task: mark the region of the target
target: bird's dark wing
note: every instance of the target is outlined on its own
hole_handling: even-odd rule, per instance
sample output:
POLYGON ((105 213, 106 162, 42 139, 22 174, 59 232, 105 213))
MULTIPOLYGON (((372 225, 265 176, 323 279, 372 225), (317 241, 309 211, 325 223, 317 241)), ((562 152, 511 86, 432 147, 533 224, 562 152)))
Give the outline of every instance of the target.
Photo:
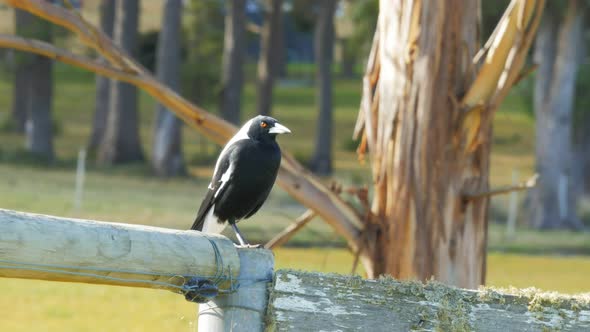
POLYGON ((221 179, 223 175, 228 169, 230 165, 230 156, 233 149, 228 149, 227 153, 222 153, 219 158, 220 158, 218 168, 217 166, 211 182, 208 188, 206 195, 201 204, 196 218, 191 228, 193 230, 202 231, 205 220, 207 215, 209 211, 215 203, 216 199, 221 192, 217 193, 222 185, 221 179))
POLYGON ((256 213, 259 210, 266 200, 271 191, 272 187, 270 187, 266 192, 261 195, 261 199, 259 203, 245 216, 246 219, 250 217, 256 213))

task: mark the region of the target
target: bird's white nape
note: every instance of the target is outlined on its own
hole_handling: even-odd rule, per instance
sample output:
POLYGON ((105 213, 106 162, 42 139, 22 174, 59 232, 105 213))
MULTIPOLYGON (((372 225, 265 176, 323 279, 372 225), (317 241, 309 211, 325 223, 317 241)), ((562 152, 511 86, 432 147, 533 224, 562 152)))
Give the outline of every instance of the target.
POLYGON ((225 229, 226 225, 226 223, 220 223, 219 224, 218 219, 214 214, 214 210, 215 206, 213 204, 209 210, 205 218, 205 219, 202 230, 203 233, 215 234, 219 234, 225 229))

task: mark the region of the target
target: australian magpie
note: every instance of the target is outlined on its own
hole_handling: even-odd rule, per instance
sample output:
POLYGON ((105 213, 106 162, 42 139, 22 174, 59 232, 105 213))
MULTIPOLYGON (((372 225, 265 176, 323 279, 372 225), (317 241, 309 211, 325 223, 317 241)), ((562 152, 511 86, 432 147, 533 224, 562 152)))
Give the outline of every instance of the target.
POLYGON ((196 219, 191 229, 209 233, 220 233, 225 227, 227 221, 232 227, 241 246, 247 246, 248 244, 235 224, 240 220, 248 218, 257 212, 266 200, 275 181, 281 160, 281 152, 275 138, 279 134, 291 133, 289 129, 279 123, 276 119, 266 116, 258 116, 245 123, 223 148, 217 160, 213 176, 206 195, 200 206, 196 219))

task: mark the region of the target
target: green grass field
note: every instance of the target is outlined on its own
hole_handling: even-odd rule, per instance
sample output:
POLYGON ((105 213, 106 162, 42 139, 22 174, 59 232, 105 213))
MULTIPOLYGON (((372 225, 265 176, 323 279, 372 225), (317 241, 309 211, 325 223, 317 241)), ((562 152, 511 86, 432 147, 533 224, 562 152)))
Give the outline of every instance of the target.
MULTIPOLYGON (((58 134, 56 138, 57 161, 50 165, 40 165, 23 154, 23 137, 5 130, 0 132, 0 207, 4 208, 66 216, 133 223, 183 229, 190 225, 208 182, 217 149, 206 143, 207 155, 202 155, 202 137, 188 129, 184 130, 184 148, 192 177, 164 180, 152 177, 147 163, 111 168, 98 168, 91 163, 88 168, 82 210, 74 211, 73 206, 75 157, 79 149, 84 147, 89 131, 94 99, 93 75, 57 64, 54 114, 58 134)), ((0 331, 143 331, 194 330, 196 306, 171 293, 137 289, 0 279, 0 331)), ((589 292, 587 276, 590 272, 590 259, 583 256, 560 257, 559 253, 590 254, 590 235, 566 232, 541 233, 519 228, 516 238, 509 240, 504 235, 502 225, 493 224, 490 229, 488 283, 495 286, 537 287, 565 292, 589 292)), ((517 89, 509 98, 495 117, 491 175, 492 187, 510 183, 512 170, 518 170, 523 178, 533 172, 533 119, 524 110, 527 105, 517 89)), ((353 257, 340 247, 344 242, 319 220, 315 220, 291 241, 299 248, 287 248, 276 251, 277 267, 332 272, 349 273, 353 257)), ((334 89, 335 109, 335 178, 346 184, 365 184, 371 180, 366 166, 358 164, 350 138, 357 113, 360 96, 360 80, 336 80, 334 89)), ((313 87, 280 85, 275 92, 275 116, 293 130, 293 135, 281 137, 281 145, 303 161, 312 154, 316 115, 313 87)), ((305 209, 278 188, 273 191, 269 201, 255 219, 243 224, 243 231, 252 242, 263 242, 288 224, 305 209)), ((155 101, 142 93, 140 102, 141 134, 148 157, 155 101)), ((8 120, 11 101, 10 75, 0 71, 0 125, 8 120)), ((253 114, 256 97, 251 76, 244 95, 244 119, 253 114)), ((503 221, 506 199, 501 197, 493 201, 492 220, 503 221)))

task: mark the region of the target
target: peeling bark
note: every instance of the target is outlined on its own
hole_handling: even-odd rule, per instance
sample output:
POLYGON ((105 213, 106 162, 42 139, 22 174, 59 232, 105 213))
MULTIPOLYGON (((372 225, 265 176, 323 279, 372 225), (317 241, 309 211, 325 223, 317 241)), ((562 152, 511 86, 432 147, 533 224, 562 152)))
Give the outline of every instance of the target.
POLYGON ((362 140, 358 150, 362 158, 368 149, 371 160, 374 186, 374 196, 367 224, 365 251, 371 264, 364 264, 370 278, 387 273, 397 278, 435 279, 451 285, 473 288, 485 283, 488 197, 472 195, 488 191, 489 165, 493 113, 520 72, 543 6, 532 2, 512 1, 501 24, 505 27, 487 44, 495 47, 482 50, 487 59, 479 66, 474 61, 479 45, 478 18, 479 2, 467 0, 437 1, 395 1, 381 0, 378 26, 363 83, 363 96, 355 133, 362 140))

